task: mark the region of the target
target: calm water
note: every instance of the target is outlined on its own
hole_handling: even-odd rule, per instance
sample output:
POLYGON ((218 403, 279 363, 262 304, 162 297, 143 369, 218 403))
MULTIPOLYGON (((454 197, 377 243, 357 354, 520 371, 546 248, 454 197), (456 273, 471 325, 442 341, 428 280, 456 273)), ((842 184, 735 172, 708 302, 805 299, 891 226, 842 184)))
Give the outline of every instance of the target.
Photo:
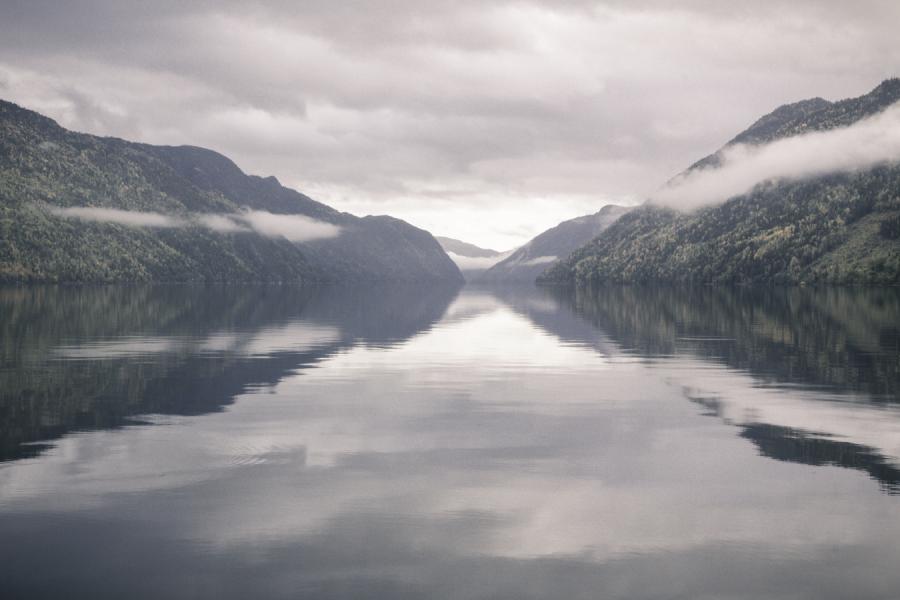
POLYGON ((899 598, 900 580, 900 294, 897 290, 773 290, 613 288, 575 294, 527 289, 374 288, 305 290, 287 287, 0 288, 0 598, 565 598, 899 598))

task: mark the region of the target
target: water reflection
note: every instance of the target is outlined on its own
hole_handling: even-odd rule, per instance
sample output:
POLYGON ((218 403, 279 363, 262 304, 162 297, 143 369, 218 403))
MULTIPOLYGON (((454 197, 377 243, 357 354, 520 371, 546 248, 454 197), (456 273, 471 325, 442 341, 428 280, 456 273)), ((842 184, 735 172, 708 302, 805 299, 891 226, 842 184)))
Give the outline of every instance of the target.
POLYGON ((74 430, 109 428, 135 422, 131 417, 148 414, 195 415, 219 411, 252 386, 271 387, 293 370, 309 367, 341 349, 358 344, 388 345, 433 326, 458 292, 455 287, 379 286, 356 289, 244 286, 191 286, 71 287, 0 287, 0 461, 35 456, 53 445, 46 442, 74 430))
POLYGON ((612 352, 610 342, 651 362, 671 381, 678 382, 687 398, 710 409, 710 414, 740 427, 740 436, 753 442, 764 457, 817 466, 827 465, 862 470, 878 481, 889 495, 900 492, 900 412, 893 406, 900 398, 900 290, 886 288, 864 289, 842 288, 768 288, 764 289, 613 286, 572 290, 549 289, 542 292, 596 327, 601 336, 587 336, 557 311, 529 311, 515 290, 506 290, 505 300, 542 327, 564 338, 586 342, 603 352, 612 352), (689 356, 748 373, 754 381, 741 384, 733 374, 707 370, 705 365, 684 360, 689 356), (855 402, 863 406, 844 406, 844 402, 855 402))
MULTIPOLYGON (((796 333, 782 339, 842 339, 870 353, 862 370, 849 365, 859 359, 836 342, 825 355, 832 364, 789 372, 758 357, 804 355, 790 342, 773 355, 738 326, 706 326, 700 313, 686 329, 681 318, 659 318, 660 298, 620 291, 580 298, 537 290, 381 291, 386 307, 375 297, 343 291, 312 293, 276 288, 217 291, 205 301, 182 289, 127 291, 105 307, 110 316, 135 306, 135 318, 99 317, 96 328, 77 326, 77 310, 61 307, 50 310, 73 317, 44 327, 46 340, 22 355, 4 354, 4 369, 45 369, 74 381, 83 365, 97 365, 96 383, 121 394, 134 377, 141 382, 123 415, 140 415, 151 424, 84 431, 73 425, 39 456, 0 465, 0 582, 3 597, 184 598, 635 598, 889 598, 900 585, 900 502, 887 492, 900 459, 900 419, 890 383, 873 379, 891 373, 890 300, 851 333, 796 333), (206 394, 212 410, 190 411, 192 396, 206 394), (232 293, 247 300, 226 303, 217 296, 232 293), (149 308, 170 318, 140 316, 149 308)), ((751 310, 750 331, 772 331, 752 324, 772 313, 723 295, 738 319, 751 310)), ((84 385, 88 414, 105 390, 84 385)), ((674 307, 706 301, 669 292, 674 307)), ((25 333, 29 326, 11 319, 3 327, 25 333)), ((813 314, 806 323, 847 323, 813 314)), ((831 306, 812 297, 805 307, 831 306)))
POLYGON ((776 459, 818 466, 827 465, 863 470, 882 483, 888 493, 900 493, 900 467, 890 463, 886 457, 879 455, 875 449, 829 438, 827 434, 805 432, 773 425, 755 423, 743 426, 741 436, 754 442, 763 455, 776 459))
POLYGON ((810 288, 650 287, 613 286, 575 291, 553 290, 556 297, 627 348, 644 355, 663 356, 688 353, 751 372, 760 380, 781 385, 795 383, 806 387, 820 386, 842 391, 864 391, 868 400, 899 401, 900 394, 900 291, 895 288, 810 288))

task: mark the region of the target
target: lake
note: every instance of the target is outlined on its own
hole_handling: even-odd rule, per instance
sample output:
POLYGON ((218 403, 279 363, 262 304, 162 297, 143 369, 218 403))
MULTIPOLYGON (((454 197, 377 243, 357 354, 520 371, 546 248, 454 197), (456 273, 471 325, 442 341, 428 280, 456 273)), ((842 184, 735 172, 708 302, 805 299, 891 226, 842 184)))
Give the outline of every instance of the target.
POLYGON ((0 598, 562 598, 898 598, 900 591, 900 293, 895 289, 765 289, 617 287, 571 291, 518 288, 212 286, 0 287, 0 598))

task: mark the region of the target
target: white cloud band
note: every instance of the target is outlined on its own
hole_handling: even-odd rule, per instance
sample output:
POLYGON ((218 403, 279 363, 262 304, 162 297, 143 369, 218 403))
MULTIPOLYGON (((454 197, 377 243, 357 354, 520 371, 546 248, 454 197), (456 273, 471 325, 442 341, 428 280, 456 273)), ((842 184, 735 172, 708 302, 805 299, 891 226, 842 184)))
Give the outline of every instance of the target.
POLYGON ((723 149, 719 167, 694 170, 678 178, 654 195, 653 202, 685 210, 717 204, 750 191, 760 183, 779 179, 797 180, 838 172, 850 172, 874 167, 878 165, 900 161, 900 102, 880 113, 847 127, 805 134, 779 140, 759 146, 739 144, 723 149))
POLYGON ((302 215, 276 214, 265 211, 248 211, 226 214, 195 214, 183 216, 170 216, 155 212, 130 211, 99 207, 48 207, 49 213, 60 217, 92 222, 109 223, 139 228, 167 228, 197 225, 221 233, 247 232, 252 231, 264 236, 275 238, 282 237, 293 242, 304 242, 335 237, 341 233, 341 228, 336 225, 316 220, 302 215))

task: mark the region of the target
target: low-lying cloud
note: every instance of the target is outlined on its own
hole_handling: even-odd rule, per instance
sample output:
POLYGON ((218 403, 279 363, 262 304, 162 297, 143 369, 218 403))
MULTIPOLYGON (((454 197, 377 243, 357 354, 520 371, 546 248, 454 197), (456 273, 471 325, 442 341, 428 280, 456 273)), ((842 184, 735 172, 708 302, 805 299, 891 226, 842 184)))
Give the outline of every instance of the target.
POLYGON ((839 172, 850 172, 872 168, 879 165, 900 161, 900 102, 878 114, 847 127, 804 134, 761 145, 738 144, 728 147, 721 152, 719 166, 691 171, 675 179, 653 197, 651 202, 685 210, 717 204, 751 191, 756 185, 773 180, 799 180, 839 172))
POLYGON ((67 218, 72 218, 84 221, 110 223, 134 227, 165 228, 182 226, 182 222, 178 219, 162 214, 154 212, 143 212, 97 207, 74 207, 60 208, 52 207, 50 213, 67 218))
POLYGON ((49 207, 49 212, 60 217, 92 222, 115 224, 138 228, 168 228, 198 226, 221 233, 252 232, 268 237, 275 238, 282 237, 293 242, 304 242, 335 237, 341 233, 341 228, 336 225, 316 220, 302 215, 276 214, 265 211, 248 211, 226 214, 193 214, 182 216, 172 216, 154 212, 129 211, 125 210, 99 207, 49 207))
POLYGON ((539 256, 528 260, 521 263, 522 265, 531 266, 535 266, 554 262, 559 259, 557 256, 549 255, 545 255, 543 256, 539 256))
POLYGON ((249 211, 236 216, 258 233, 270 237, 283 237, 291 241, 299 242, 336 237, 340 232, 340 228, 332 224, 316 220, 300 215, 293 215, 275 214, 263 211, 249 211))

